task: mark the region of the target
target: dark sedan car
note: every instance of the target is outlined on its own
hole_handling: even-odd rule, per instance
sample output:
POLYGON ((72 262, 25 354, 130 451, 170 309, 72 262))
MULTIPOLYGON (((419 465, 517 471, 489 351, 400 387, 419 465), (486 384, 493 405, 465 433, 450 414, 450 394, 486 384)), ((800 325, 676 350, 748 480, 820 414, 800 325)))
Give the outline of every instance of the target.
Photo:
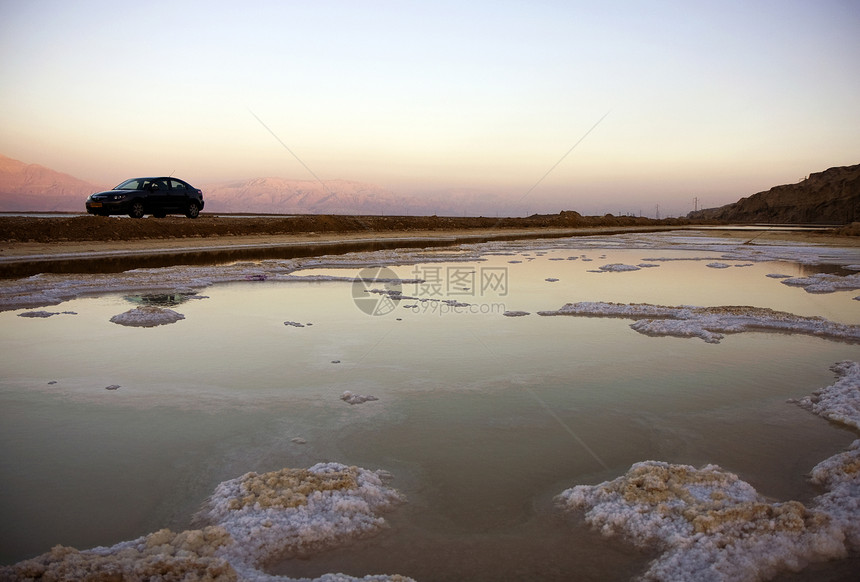
POLYGON ((170 214, 183 214, 190 218, 196 218, 204 205, 202 191, 179 179, 171 177, 145 177, 126 180, 111 190, 92 194, 86 201, 87 213, 105 216, 109 215, 126 214, 134 218, 140 218, 147 214, 160 218, 170 214))

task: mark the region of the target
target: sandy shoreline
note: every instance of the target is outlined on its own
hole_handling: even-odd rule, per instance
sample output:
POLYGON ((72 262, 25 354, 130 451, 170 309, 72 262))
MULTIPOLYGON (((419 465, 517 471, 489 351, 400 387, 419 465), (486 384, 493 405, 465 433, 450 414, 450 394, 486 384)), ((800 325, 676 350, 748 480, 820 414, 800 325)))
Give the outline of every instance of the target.
POLYGON ((789 243, 795 243, 799 242, 829 246, 848 247, 860 247, 860 237, 854 236, 843 236, 832 234, 832 231, 825 231, 821 232, 800 230, 782 230, 764 227, 757 229, 752 228, 734 229, 729 226, 721 229, 690 226, 685 228, 705 235, 737 239, 741 239, 745 241, 758 242, 764 242, 783 241, 789 243))
POLYGON ((860 247, 860 237, 837 236, 829 232, 745 228, 736 230, 691 226, 655 226, 594 226, 567 228, 471 228, 420 230, 385 230, 338 232, 298 232, 286 234, 243 234, 216 236, 195 236, 148 238, 125 240, 97 240, 5 241, 0 244, 0 277, 11 278, 27 276, 43 272, 72 273, 116 272, 136 268, 164 267, 179 264, 200 264, 224 261, 306 257, 326 254, 411 247, 433 247, 501 240, 582 236, 603 236, 615 234, 687 230, 690 236, 722 237, 761 243, 783 241, 789 244, 800 242, 831 246, 860 247))
POLYGON ((123 251, 149 251, 154 252, 182 249, 203 249, 222 246, 267 246, 281 244, 306 244, 344 242, 359 240, 412 239, 453 239, 466 238, 483 239, 532 237, 543 236, 552 237, 597 234, 612 232, 644 232, 668 230, 664 227, 643 227, 595 228, 590 227, 563 229, 504 229, 410 230, 347 232, 310 232, 290 234, 240 235, 160 239, 85 241, 15 242, 0 243, 0 257, 4 258, 81 253, 97 253, 123 251))
POLYGON ((657 232, 671 229, 668 227, 643 227, 528 228, 520 229, 400 230, 364 232, 311 232, 275 235, 244 235, 182 238, 94 241, 6 242, 0 246, 0 277, 20 277, 42 272, 112 272, 134 268, 168 266, 176 264, 295 257, 392 248, 447 246, 466 243, 518 239, 605 235, 635 232, 657 232))

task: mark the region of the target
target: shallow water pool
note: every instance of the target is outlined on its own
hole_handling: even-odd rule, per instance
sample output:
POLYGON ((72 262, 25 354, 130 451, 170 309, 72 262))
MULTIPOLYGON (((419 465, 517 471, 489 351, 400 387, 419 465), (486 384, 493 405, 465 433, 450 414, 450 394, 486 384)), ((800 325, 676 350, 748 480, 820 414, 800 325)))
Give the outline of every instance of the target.
POLYGON ((757 332, 729 334, 717 345, 694 338, 650 337, 634 332, 627 319, 538 316, 575 300, 674 305, 753 305, 850 324, 860 323, 858 292, 811 294, 767 274, 807 275, 821 268, 784 260, 756 261, 730 260, 712 249, 661 248, 652 234, 653 248, 633 248, 624 237, 608 237, 604 245, 573 240, 488 246, 484 252, 436 253, 424 262, 384 265, 404 282, 358 283, 347 281, 375 262, 372 253, 353 266, 317 266, 292 272, 309 280, 244 281, 211 286, 192 295, 102 294, 77 298, 47 309, 60 314, 44 318, 18 317, 24 310, 0 312, 0 479, 0 550, 4 565, 44 552, 56 544, 87 548, 132 539, 163 527, 182 530, 218 483, 242 474, 331 461, 389 471, 408 502, 386 515, 390 527, 378 536, 334 550, 272 564, 270 571, 300 578, 341 571, 353 575, 399 573, 420 580, 570 580, 628 580, 654 556, 598 534, 554 509, 553 497, 570 486, 610 480, 646 458, 698 466, 712 462, 736 473, 772 499, 808 501, 819 492, 805 478, 815 464, 845 448, 857 436, 785 401, 833 383, 832 363, 857 357, 857 345, 808 336, 757 332), (143 303, 158 303, 186 316, 174 324, 145 328, 117 326, 109 318, 143 303), (591 272, 609 264, 658 265, 625 272, 591 272), (347 390, 379 399, 351 406, 339 398, 347 390))

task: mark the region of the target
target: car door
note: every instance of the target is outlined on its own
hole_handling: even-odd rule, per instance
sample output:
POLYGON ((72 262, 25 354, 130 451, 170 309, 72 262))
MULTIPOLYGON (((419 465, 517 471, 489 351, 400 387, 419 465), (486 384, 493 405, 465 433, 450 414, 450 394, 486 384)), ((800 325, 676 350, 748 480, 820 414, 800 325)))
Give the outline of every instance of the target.
POLYGON ((143 189, 146 193, 146 203, 150 210, 154 212, 163 207, 168 203, 169 189, 166 183, 162 179, 147 179, 143 185, 143 189))
POLYGON ((188 193, 186 184, 180 180, 174 179, 170 179, 168 180, 170 187, 170 198, 169 200, 170 206, 173 210, 184 211, 187 204, 188 193))

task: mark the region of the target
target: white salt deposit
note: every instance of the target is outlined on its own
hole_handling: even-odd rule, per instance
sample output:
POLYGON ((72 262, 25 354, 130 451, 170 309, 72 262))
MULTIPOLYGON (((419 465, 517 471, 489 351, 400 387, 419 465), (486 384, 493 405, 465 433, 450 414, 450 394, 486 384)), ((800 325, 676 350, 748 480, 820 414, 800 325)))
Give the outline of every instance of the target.
POLYGON ((642 260, 649 262, 678 262, 689 261, 693 262, 710 261, 715 261, 719 259, 714 257, 649 257, 642 260))
POLYGON ((504 312, 503 315, 507 317, 521 317, 530 315, 530 312, 524 311, 510 310, 504 312))
POLYGON ((276 558, 308 555, 378 531, 387 524, 379 513, 390 509, 403 500, 399 493, 384 484, 380 475, 371 471, 335 463, 320 463, 308 469, 288 469, 264 474, 250 473, 220 484, 198 517, 206 522, 223 527, 235 542, 221 552, 245 580, 268 579, 261 576, 260 567, 276 558))
MULTIPOLYGON (((811 480, 829 490, 815 499, 814 506, 828 513, 844 530, 847 543, 854 551, 860 551, 860 440, 855 440, 846 452, 840 453, 816 465, 811 472, 811 480)), ((839 379, 834 384, 815 391, 810 395, 796 402, 801 406, 833 422, 860 429, 860 362, 842 361, 831 367, 839 379)))
MULTIPOLYGON (((265 474, 249 473, 219 485, 196 518, 207 526, 177 534, 165 529, 131 541, 84 551, 58 546, 48 553, 10 566, 0 567, 0 579, 107 580, 112 579, 245 581, 252 582, 292 582, 291 578, 266 574, 262 569, 274 559, 291 556, 305 556, 379 531, 387 522, 379 515, 403 501, 402 495, 382 482, 389 474, 333 463, 320 463, 308 469, 285 469, 265 474)), ((327 574, 314 580, 318 582, 383 581, 409 582, 407 577, 381 575, 356 578, 340 574, 327 574)))
POLYGON ((801 570, 808 562, 843 557, 846 553, 843 527, 822 510, 811 509, 798 502, 770 503, 736 475, 713 464, 700 468, 654 461, 635 463, 626 474, 616 479, 593 486, 576 486, 561 493, 556 500, 564 511, 584 511, 585 521, 608 537, 621 537, 642 548, 655 549, 661 552, 643 576, 644 580, 735 581, 756 581, 769 578, 783 570, 801 570))
POLYGON ((607 302, 580 302, 567 304, 557 311, 539 311, 538 315, 549 316, 564 315, 598 317, 619 317, 637 320, 630 328, 646 335, 656 336, 697 337, 709 343, 719 343, 726 334, 753 331, 771 331, 811 335, 839 341, 860 342, 860 326, 833 322, 822 317, 806 317, 760 307, 740 306, 702 307, 686 306, 673 307, 648 304, 623 304, 607 302))
MULTIPOLYGON (((812 500, 808 507, 797 501, 769 502, 737 476, 713 464, 697 469, 691 466, 649 461, 634 464, 624 476, 593 486, 580 485, 564 491, 556 499, 562 511, 583 511, 585 521, 608 537, 621 537, 640 547, 661 552, 641 578, 645 580, 666 580, 753 581, 769 579, 783 570, 800 571, 810 562, 845 557, 849 551, 860 551, 860 442, 858 438, 845 450, 816 465, 810 473, 810 480, 827 490, 812 500)), ((845 361, 831 367, 841 378, 835 384, 814 393, 807 404, 812 411, 834 421, 860 428, 860 411, 857 400, 860 389, 860 363, 845 361)))
MULTIPOLYGON (((54 305, 85 295, 122 292, 194 293, 213 284, 248 280, 285 281, 337 280, 354 281, 356 277, 335 277, 324 275, 300 276, 291 273, 306 268, 360 268, 365 266, 398 265, 444 262, 483 262, 489 254, 508 255, 536 251, 620 248, 633 249, 666 249, 707 252, 708 256, 688 257, 644 258, 643 263, 654 264, 670 260, 737 261, 787 261, 805 264, 859 265, 858 252, 856 248, 839 248, 799 243, 786 244, 763 241, 748 245, 733 239, 673 233, 647 234, 638 234, 462 244, 447 250, 400 249, 296 259, 281 259, 213 266, 180 266, 152 269, 137 269, 115 274, 63 275, 42 274, 22 279, 0 281, 0 311, 54 305)), ((810 281, 813 292, 821 292, 830 285, 834 290, 860 288, 860 281, 832 275, 827 279, 810 281)), ((590 260, 584 253, 579 256, 583 261, 590 260)), ((577 260, 577 256, 569 256, 567 260, 577 260)), ((401 283, 418 282, 404 279, 401 283)))
POLYGON ((847 425, 860 430, 860 362, 843 361, 832 366, 831 370, 835 372, 840 379, 833 384, 815 391, 810 395, 795 402, 799 405, 829 420, 847 425))
POLYGON ((96 548, 84 551, 57 545, 49 552, 10 566, 0 567, 0 579, 7 581, 54 580, 59 582, 125 580, 193 580, 232 581, 237 579, 235 569, 222 557, 216 557, 215 553, 232 542, 223 527, 208 527, 202 530, 185 531, 178 534, 165 529, 143 537, 108 548, 96 548))
POLYGON ((185 319, 185 316, 170 309, 153 306, 142 306, 111 317, 110 321, 119 325, 135 327, 152 327, 169 324, 185 319))
POLYGON ((840 453, 821 462, 814 467, 810 476, 813 482, 829 490, 827 492, 815 498, 814 507, 828 513, 837 524, 845 532, 847 546, 855 551, 860 551, 860 439, 854 441, 846 452, 840 453))
MULTIPOLYGON (((331 280, 355 281, 356 277, 302 276, 290 275, 294 271, 304 268, 359 268, 363 266, 386 264, 409 264, 418 262, 485 261, 475 252, 466 251, 456 255, 436 255, 420 250, 394 250, 286 260, 269 260, 258 263, 242 263, 212 266, 179 266, 151 269, 135 269, 120 273, 76 275, 41 274, 21 279, 0 281, 0 311, 54 305, 85 295, 105 293, 143 292, 195 294, 199 289, 220 283, 254 280, 300 281, 331 280)), ((413 280, 398 280, 402 283, 417 282, 413 280)))
POLYGON ((370 395, 359 395, 347 390, 342 394, 340 398, 344 401, 351 405, 360 404, 371 401, 376 401, 379 399, 377 397, 370 395))
POLYGON ((600 271, 607 272, 619 272, 636 271, 641 270, 639 266, 623 264, 619 263, 614 263, 612 264, 607 264, 599 267, 600 271))
POLYGON ((860 273, 842 276, 826 273, 817 273, 806 277, 793 277, 784 279, 780 282, 789 286, 794 286, 803 288, 807 293, 832 293, 838 291, 849 291, 860 289, 860 273))
POLYGON ((19 317, 38 318, 46 318, 51 317, 55 315, 77 315, 77 313, 73 311, 54 312, 44 311, 28 311, 17 314, 19 317))

